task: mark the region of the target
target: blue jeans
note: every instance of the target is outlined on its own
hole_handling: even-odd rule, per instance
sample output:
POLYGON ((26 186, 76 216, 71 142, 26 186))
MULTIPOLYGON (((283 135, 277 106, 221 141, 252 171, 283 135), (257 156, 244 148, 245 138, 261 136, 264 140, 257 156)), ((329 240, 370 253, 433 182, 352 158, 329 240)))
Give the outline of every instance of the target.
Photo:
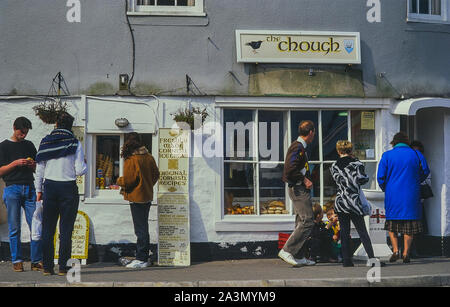
MULTIPOLYGON (((22 223, 21 218, 22 214, 20 209, 23 208, 25 213, 26 220, 31 233, 31 226, 33 214, 36 208, 36 193, 33 185, 11 185, 4 188, 3 196, 3 200, 7 208, 10 249, 13 263, 23 262, 21 251, 21 225, 22 223)), ((41 240, 37 241, 32 241, 30 235, 31 247, 31 263, 37 263, 42 261, 42 251, 41 240)))

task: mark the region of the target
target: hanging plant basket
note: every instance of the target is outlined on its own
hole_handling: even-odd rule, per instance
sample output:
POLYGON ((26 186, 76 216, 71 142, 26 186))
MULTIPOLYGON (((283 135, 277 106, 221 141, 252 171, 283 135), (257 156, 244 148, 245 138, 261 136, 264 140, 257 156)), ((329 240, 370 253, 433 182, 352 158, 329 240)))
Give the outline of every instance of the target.
POLYGON ((55 124, 60 113, 65 112, 67 112, 68 107, 66 103, 62 103, 59 101, 48 100, 38 105, 33 107, 36 116, 38 116, 44 123, 49 124, 55 124))
POLYGON ((187 123, 190 127, 191 131, 192 130, 199 127, 194 127, 195 121, 195 115, 197 115, 201 116, 201 124, 203 125, 208 115, 208 114, 205 107, 202 111, 202 109, 198 107, 194 107, 191 109, 187 108, 183 109, 180 108, 176 113, 171 113, 172 117, 173 115, 173 120, 178 123, 187 123))

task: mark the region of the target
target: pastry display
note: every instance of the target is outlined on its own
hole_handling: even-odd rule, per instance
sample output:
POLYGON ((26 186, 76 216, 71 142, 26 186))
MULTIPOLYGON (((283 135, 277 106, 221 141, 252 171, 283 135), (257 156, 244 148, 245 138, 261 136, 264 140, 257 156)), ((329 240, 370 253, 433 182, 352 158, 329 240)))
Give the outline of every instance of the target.
POLYGON ((290 211, 286 210, 286 207, 283 201, 277 200, 273 201, 269 201, 261 204, 261 209, 260 213, 263 214, 288 214, 289 212, 290 211))
POLYGON ((240 204, 235 204, 237 205, 233 205, 231 208, 227 208, 227 214, 236 215, 245 215, 254 214, 254 206, 243 206, 242 208, 240 204))

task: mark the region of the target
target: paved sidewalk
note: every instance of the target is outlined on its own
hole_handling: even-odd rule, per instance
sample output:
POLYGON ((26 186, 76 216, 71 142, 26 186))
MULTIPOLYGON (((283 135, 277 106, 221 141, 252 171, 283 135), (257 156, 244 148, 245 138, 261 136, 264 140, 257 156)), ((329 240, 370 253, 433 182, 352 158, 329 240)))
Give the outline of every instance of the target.
POLYGON ((10 262, 0 262, 0 286, 97 286, 110 287, 147 286, 192 287, 254 287, 273 286, 277 287, 296 286, 431 286, 450 286, 450 258, 431 258, 413 259, 410 264, 404 264, 400 261, 381 268, 381 282, 369 283, 367 279, 367 274, 370 268, 365 266, 365 262, 355 262, 356 266, 352 268, 344 268, 339 264, 321 264, 311 267, 294 268, 278 259, 261 259, 220 261, 200 263, 195 263, 188 267, 164 267, 154 266, 139 270, 129 269, 113 263, 96 263, 81 267, 81 283, 68 283, 66 277, 56 276, 45 276, 40 272, 30 271, 30 263, 25 263, 25 272, 17 273, 12 271, 12 266, 10 262))

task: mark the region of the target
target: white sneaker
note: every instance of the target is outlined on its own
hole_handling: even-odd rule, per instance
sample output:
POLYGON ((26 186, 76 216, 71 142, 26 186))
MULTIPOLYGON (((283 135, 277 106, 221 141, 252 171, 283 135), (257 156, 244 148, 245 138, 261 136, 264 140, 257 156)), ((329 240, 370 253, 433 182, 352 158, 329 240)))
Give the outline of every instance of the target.
POLYGON ((317 263, 306 258, 301 258, 303 259, 295 259, 295 261, 299 264, 297 265, 304 266, 313 266, 317 263))
POLYGON ((148 267, 148 262, 145 262, 137 260, 133 260, 130 264, 126 265, 126 268, 135 268, 135 269, 148 267))
POLYGON ((284 261, 289 264, 293 265, 294 266, 298 266, 298 264, 296 260, 294 259, 293 255, 287 252, 282 249, 281 249, 279 253, 278 252, 278 257, 279 257, 284 261))

